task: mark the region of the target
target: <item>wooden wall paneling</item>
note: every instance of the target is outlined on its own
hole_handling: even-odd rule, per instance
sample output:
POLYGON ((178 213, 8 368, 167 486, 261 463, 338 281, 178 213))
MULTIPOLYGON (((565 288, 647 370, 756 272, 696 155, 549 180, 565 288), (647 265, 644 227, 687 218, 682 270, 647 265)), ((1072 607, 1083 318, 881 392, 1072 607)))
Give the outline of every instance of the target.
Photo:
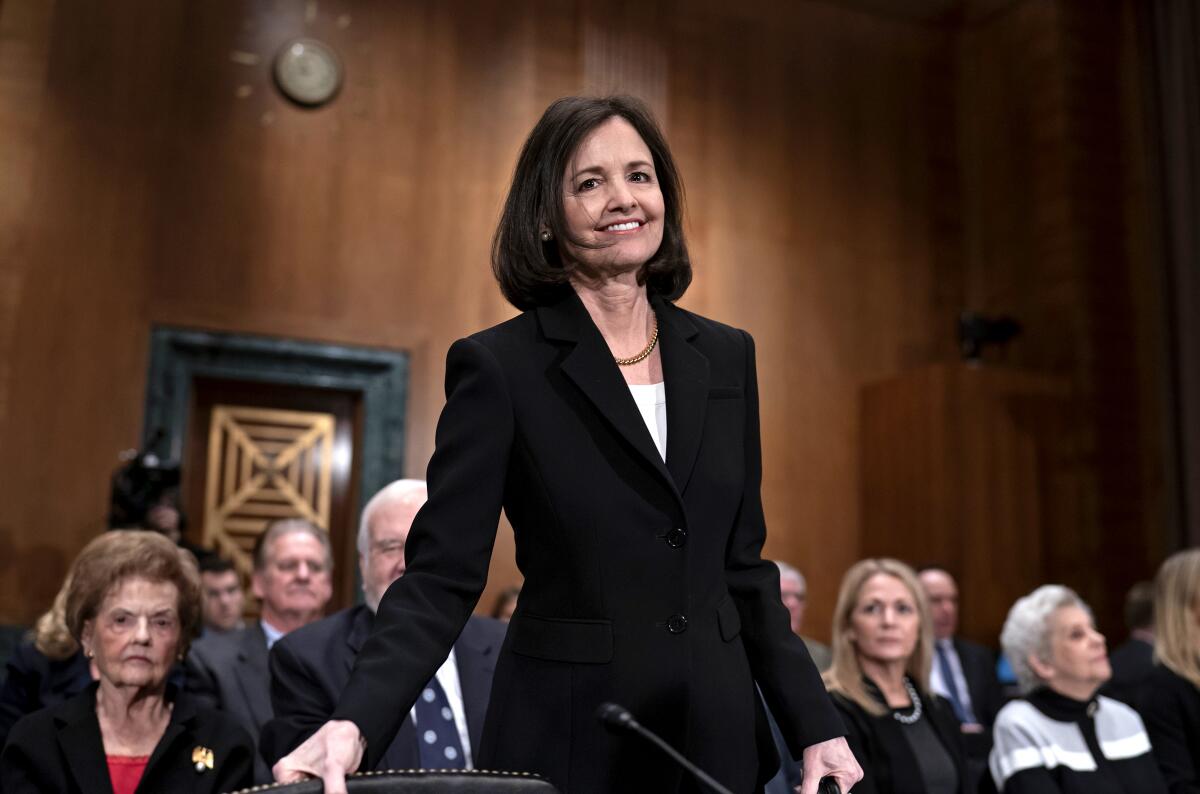
POLYGON ((1010 365, 1066 375, 1078 395, 1077 409, 1081 418, 1064 450, 1064 497, 1055 508, 1065 514, 1049 544, 1046 578, 1074 586, 1092 603, 1102 627, 1115 637, 1124 636, 1120 603, 1129 584, 1150 575, 1164 551, 1162 389, 1163 337, 1159 289, 1147 243, 1144 151, 1137 122, 1140 105, 1130 3, 1116 1, 1084 5, 1062 2, 1022 2, 962 35, 961 111, 967 204, 967 294, 974 309, 1015 315, 1025 327, 1024 335, 1010 346, 1004 360, 1010 365))
POLYGON ((20 302, 14 323, 7 417, 1 429, 5 454, 0 457, 0 524, 13 539, 11 553, 4 555, 0 580, 0 619, 27 622, 48 605, 70 558, 103 524, 109 477, 119 450, 136 444, 145 353, 144 290, 153 191, 148 167, 161 143, 163 129, 156 111, 170 88, 163 65, 171 56, 171 34, 180 21, 174 6, 145 1, 108 9, 92 4, 56 4, 48 35, 45 77, 31 106, 39 112, 36 152, 31 152, 28 199, 18 218, 5 218, 5 232, 15 231, 22 239, 12 266, 22 277, 20 302))
POLYGON ((954 152, 952 127, 926 139, 926 108, 950 102, 927 78, 932 73, 948 70, 953 51, 945 34, 895 26, 828 7, 799 3, 764 29, 753 5, 706 9, 721 22, 695 22, 678 30, 672 67, 672 129, 684 137, 677 148, 688 185, 696 281, 683 303, 699 311, 747 329, 756 337, 764 435, 764 498, 769 528, 766 553, 792 562, 809 574, 810 607, 806 631, 825 637, 841 573, 859 557, 857 388, 864 380, 897 372, 906 361, 921 361, 934 350, 950 319, 930 319, 941 288, 929 266, 934 226, 928 218, 939 193, 928 174, 933 160, 954 152))
MULTIPOLYGON (((0 425, 2 429, 8 410, 10 385, 12 380, 11 359, 14 354, 16 324, 27 262, 21 251, 28 233, 24 218, 31 198, 34 166, 39 149, 38 127, 44 103, 43 87, 48 64, 50 31, 52 27, 54 4, 32 0, 20 0, 0 7, 0 183, 5 187, 0 192, 0 425)), ((12 543, 7 531, 0 526, 0 543, 12 543)))
POLYGON ((1105 13, 1086 13, 1071 4, 1064 5, 1062 32, 1064 50, 1070 54, 1066 78, 1072 111, 1069 120, 1077 154, 1071 161, 1071 198, 1076 226, 1080 229, 1079 254, 1087 291, 1088 318, 1085 365, 1095 398, 1098 499, 1101 544, 1096 557, 1104 574, 1088 583, 1098 612, 1107 619, 1105 627, 1114 638, 1124 635, 1122 609, 1125 590, 1139 579, 1150 578, 1168 547, 1161 477, 1148 470, 1148 463, 1163 460, 1161 424, 1161 378, 1145 377, 1149 365, 1165 347, 1153 293, 1138 284, 1156 282, 1156 267, 1145 232, 1145 197, 1142 179, 1142 138, 1121 120, 1142 103, 1138 97, 1137 63, 1130 41, 1135 23, 1129 3, 1111 1, 1100 4, 1105 13), (1142 206, 1141 213, 1128 211, 1130 204, 1142 206))
MULTIPOLYGON (((856 402, 860 387, 951 356, 952 317, 960 305, 1017 312, 1031 341, 1012 345, 1007 363, 1025 370, 1068 373, 1082 394, 1122 372, 1145 372, 1152 291, 1130 306, 1090 284, 1087 256, 1111 244, 1136 245, 1138 198, 1067 164, 1075 151, 1090 152, 1087 106, 1103 99, 1072 71, 1106 58, 1108 79, 1128 79, 1129 59, 1070 42, 1090 29, 1086 10, 1026 0, 964 27, 919 25, 833 4, 656 0, 627 18, 604 5, 540 0, 516 7, 491 0, 143 2, 106 6, 57 0, 51 21, 32 25, 28 58, 0 47, 0 91, 17 90, 33 116, 0 105, 0 143, 19 142, 0 193, 25 178, 27 200, 0 204, 0 251, 19 239, 17 258, 0 257, 0 282, 17 310, 10 322, 7 415, 0 415, 1 532, 26 570, 58 570, 96 527, 116 452, 137 439, 149 325, 158 323, 402 349, 413 355, 406 475, 423 476, 441 407, 444 353, 455 338, 511 316, 487 269, 490 238, 522 139, 550 99, 600 88, 644 93, 663 117, 687 182, 696 279, 683 304, 752 332, 757 339, 764 434, 764 499, 771 527, 767 550, 809 571, 812 633, 824 636, 840 573, 860 555, 860 452, 864 439, 856 402), (346 85, 334 104, 310 112, 288 105, 271 86, 268 62, 285 39, 304 32, 327 39, 346 61, 346 85), (1111 298, 1121 321, 1147 329, 1121 362, 1080 364, 1079 349, 1099 350, 1094 331, 1111 298), (1130 220, 1120 233, 1084 244, 1087 225, 1107 218, 1100 206, 1081 214, 1080 191, 1096 189, 1097 201, 1124 201, 1130 220)), ((1092 533, 1097 515, 1131 517, 1154 498, 1154 472, 1141 441, 1155 421, 1148 391, 1125 388, 1119 403, 1144 419, 1105 449, 1137 457, 1144 486, 1121 504, 1099 500, 1093 424, 1063 447, 1067 499, 1049 507, 1092 533)), ((0 618, 27 619, 42 608, 16 579, 0 577, 0 618)), ((514 579, 511 533, 499 534, 493 585, 514 579)), ((1134 152, 1125 138, 1097 144, 1101 163, 1129 163, 1134 152)), ((29 3, 5 0, 0 25, 14 20, 29 3)), ((1101 41, 1125 47, 1121 26, 1101 30, 1101 41)), ((1137 91, 1121 82, 1126 105, 1137 91)))
POLYGON ((1062 565, 1050 540, 1063 534, 1055 523, 1060 446, 1069 417, 1070 393, 1068 382, 1048 375, 972 367, 958 363, 923 367, 864 387, 862 398, 862 556, 892 556, 916 565, 941 565, 957 575, 962 599, 962 634, 996 647, 1001 626, 1014 599, 1043 581, 1047 571, 1062 565))

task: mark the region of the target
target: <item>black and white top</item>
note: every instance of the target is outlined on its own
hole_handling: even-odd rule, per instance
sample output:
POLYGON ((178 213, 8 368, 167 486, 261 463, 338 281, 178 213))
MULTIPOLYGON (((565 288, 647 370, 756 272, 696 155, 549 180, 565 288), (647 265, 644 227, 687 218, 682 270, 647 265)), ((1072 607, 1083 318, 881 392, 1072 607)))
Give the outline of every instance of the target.
POLYGON ((989 758, 989 766, 998 790, 1007 794, 1165 794, 1167 790, 1155 762, 1146 730, 1137 712, 1124 704, 1102 695, 1085 702, 1074 700, 1046 689, 1039 689, 1024 699, 1011 702, 998 713, 994 728, 994 745, 989 758))

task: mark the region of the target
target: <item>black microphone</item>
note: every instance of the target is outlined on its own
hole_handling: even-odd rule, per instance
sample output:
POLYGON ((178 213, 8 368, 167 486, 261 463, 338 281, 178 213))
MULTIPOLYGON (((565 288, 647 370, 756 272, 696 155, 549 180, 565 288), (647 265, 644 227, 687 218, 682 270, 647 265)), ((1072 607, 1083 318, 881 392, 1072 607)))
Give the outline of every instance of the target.
POLYGON ((733 794, 730 790, 722 785, 686 758, 653 732, 640 725, 628 710, 614 703, 606 702, 599 707, 596 713, 597 718, 611 729, 629 731, 637 734, 655 745, 700 781, 719 794, 733 794))
MULTIPOLYGON (((729 790, 713 779, 701 769, 683 756, 662 739, 648 729, 640 725, 630 712, 622 706, 607 701, 599 707, 596 713, 597 718, 611 729, 631 731, 651 742, 698 779, 720 794, 733 794, 729 790)), ((818 789, 818 794, 841 794, 840 787, 833 778, 827 777, 821 780, 818 789)))

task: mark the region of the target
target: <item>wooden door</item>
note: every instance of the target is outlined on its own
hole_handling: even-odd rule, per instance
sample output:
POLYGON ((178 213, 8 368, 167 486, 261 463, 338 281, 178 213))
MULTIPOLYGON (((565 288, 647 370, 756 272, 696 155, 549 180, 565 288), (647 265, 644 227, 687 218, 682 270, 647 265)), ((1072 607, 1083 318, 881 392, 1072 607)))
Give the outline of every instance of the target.
POLYGON ((356 602, 356 522, 362 413, 361 394, 356 392, 250 381, 195 377, 193 382, 184 455, 184 506, 190 520, 189 539, 232 560, 247 585, 253 565, 252 552, 256 539, 273 518, 304 517, 329 532, 334 553, 333 592, 329 612, 356 602))

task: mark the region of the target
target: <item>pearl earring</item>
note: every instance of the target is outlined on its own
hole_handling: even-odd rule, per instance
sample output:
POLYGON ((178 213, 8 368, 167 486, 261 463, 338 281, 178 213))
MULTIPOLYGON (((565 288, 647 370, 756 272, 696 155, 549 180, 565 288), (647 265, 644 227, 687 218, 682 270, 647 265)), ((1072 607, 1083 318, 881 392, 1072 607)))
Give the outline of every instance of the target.
POLYGON ((553 239, 553 234, 549 229, 543 229, 540 234, 540 239, 544 242, 548 242, 553 239))

